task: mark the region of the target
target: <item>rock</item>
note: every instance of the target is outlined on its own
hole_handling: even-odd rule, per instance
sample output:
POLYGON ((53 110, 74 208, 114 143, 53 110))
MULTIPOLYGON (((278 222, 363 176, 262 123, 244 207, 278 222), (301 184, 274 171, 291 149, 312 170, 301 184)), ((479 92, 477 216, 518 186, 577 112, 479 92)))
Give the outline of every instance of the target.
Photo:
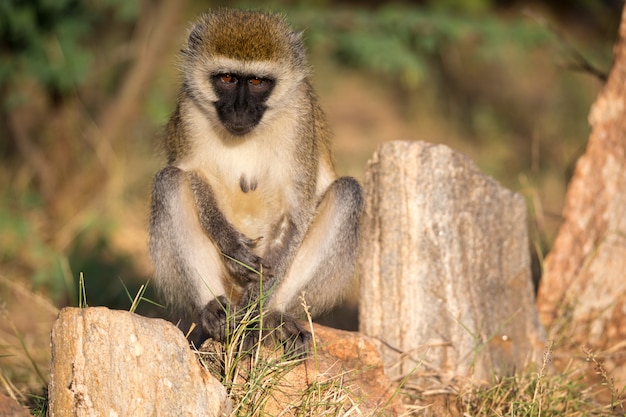
POLYGON ((407 415, 402 403, 398 384, 392 382, 386 374, 380 354, 370 339, 358 333, 343 331, 320 326, 316 326, 314 331, 318 346, 317 355, 309 358, 305 365, 310 382, 323 380, 331 376, 344 375, 342 383, 352 395, 352 404, 358 404, 358 415, 377 415, 392 416, 407 415))
POLYGON ((360 331, 376 340, 389 375, 396 377, 411 375, 424 386, 441 384, 441 375, 488 379, 494 374, 505 374, 521 368, 528 362, 541 360, 545 337, 535 306, 531 277, 525 203, 520 195, 502 187, 492 179, 482 174, 469 158, 445 146, 416 142, 400 141, 383 144, 370 160, 365 181, 366 205, 363 226, 363 246, 360 260, 361 282, 360 311, 360 331))
POLYGON ((0 393, 0 416, 5 417, 28 417, 32 414, 24 407, 20 405, 17 401, 0 393))
POLYGON ((543 323, 555 333, 566 337, 575 345, 584 345, 597 352, 602 350, 605 366, 615 379, 615 385, 619 387, 626 385, 626 348, 623 342, 626 338, 626 280, 623 275, 626 270, 626 8, 622 15, 618 41, 614 49, 615 59, 607 81, 590 110, 589 121, 592 128, 586 152, 577 163, 574 175, 568 187, 563 215, 564 219, 552 249, 545 260, 544 271, 538 294, 538 303, 543 323))
POLYGON ((124 311, 113 311, 103 307, 82 309, 74 308, 63 309, 53 326, 51 342, 52 346, 51 374, 49 388, 49 417, 82 416, 217 416, 228 415, 231 408, 224 387, 204 369, 200 367, 183 334, 171 324, 163 320, 146 318, 124 311))

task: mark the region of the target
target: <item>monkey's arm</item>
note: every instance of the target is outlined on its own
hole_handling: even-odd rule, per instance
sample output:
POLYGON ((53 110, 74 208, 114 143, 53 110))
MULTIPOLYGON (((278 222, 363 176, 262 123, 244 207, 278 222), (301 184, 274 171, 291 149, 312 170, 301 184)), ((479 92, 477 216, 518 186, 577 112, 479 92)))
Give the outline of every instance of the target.
POLYGON ((156 174, 152 194, 150 229, 150 252, 155 265, 155 279, 160 295, 171 311, 173 321, 183 320, 187 324, 202 322, 202 335, 197 334, 196 342, 201 342, 209 336, 217 340, 223 340, 227 316, 231 317, 239 308, 242 292, 247 285, 254 284, 258 277, 256 273, 224 257, 224 253, 256 268, 260 263, 259 258, 251 252, 254 242, 239 233, 228 221, 216 205, 211 188, 201 177, 172 166, 167 166, 156 174))
MULTIPOLYGON (((219 209, 212 190, 208 184, 195 172, 189 172, 188 175, 194 199, 197 206, 199 221, 204 231, 215 244, 225 257, 224 262, 230 273, 243 285, 260 280, 256 271, 261 270, 262 262, 260 257, 254 254, 252 250, 257 243, 241 233, 230 223, 219 209)), ((264 265, 265 270, 269 267, 264 265)))

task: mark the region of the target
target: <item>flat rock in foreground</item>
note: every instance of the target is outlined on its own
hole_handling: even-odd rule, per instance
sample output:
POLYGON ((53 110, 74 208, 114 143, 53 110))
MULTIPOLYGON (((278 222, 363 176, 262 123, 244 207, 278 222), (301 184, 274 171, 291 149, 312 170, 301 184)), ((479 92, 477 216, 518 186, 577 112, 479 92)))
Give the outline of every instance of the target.
POLYGON ((62 310, 52 329, 52 360, 49 390, 49 417, 84 416, 137 417, 154 416, 217 416, 228 415, 230 404, 224 387, 203 368, 199 366, 197 361, 181 331, 165 320, 145 318, 125 311, 116 311, 100 307, 83 309, 67 308, 62 310))

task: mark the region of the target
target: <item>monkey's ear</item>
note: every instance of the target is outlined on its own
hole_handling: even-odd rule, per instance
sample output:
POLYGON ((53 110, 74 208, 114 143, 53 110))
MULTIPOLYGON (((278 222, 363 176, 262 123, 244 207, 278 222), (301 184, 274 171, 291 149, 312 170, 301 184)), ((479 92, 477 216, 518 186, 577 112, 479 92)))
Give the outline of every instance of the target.
POLYGON ((304 31, 299 32, 293 32, 289 33, 288 38, 291 46, 290 50, 294 52, 294 62, 296 65, 301 67, 306 65, 307 60, 306 53, 303 40, 304 35, 304 31))
POLYGON ((197 23, 193 26, 189 32, 186 48, 183 49, 183 53, 188 53, 199 48, 202 44, 203 38, 202 34, 206 33, 207 27, 206 23, 200 22, 202 23, 197 23))

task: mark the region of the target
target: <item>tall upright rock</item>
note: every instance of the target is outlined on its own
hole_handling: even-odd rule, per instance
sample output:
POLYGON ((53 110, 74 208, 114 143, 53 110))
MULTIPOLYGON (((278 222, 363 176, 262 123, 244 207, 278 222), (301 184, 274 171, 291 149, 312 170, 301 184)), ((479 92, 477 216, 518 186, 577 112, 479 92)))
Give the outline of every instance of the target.
MULTIPOLYGON (((360 262, 361 282, 360 313, 360 331, 376 339, 389 373, 396 376, 408 375, 425 376, 433 369, 442 374, 488 378, 493 372, 508 373, 541 356, 544 335, 535 307, 531 278, 525 202, 520 195, 502 187, 492 179, 482 174, 469 158, 443 145, 399 141, 383 144, 370 160, 365 181, 366 204, 363 227, 363 245, 360 262)), ((424 377, 422 384, 437 382, 424 377)))

